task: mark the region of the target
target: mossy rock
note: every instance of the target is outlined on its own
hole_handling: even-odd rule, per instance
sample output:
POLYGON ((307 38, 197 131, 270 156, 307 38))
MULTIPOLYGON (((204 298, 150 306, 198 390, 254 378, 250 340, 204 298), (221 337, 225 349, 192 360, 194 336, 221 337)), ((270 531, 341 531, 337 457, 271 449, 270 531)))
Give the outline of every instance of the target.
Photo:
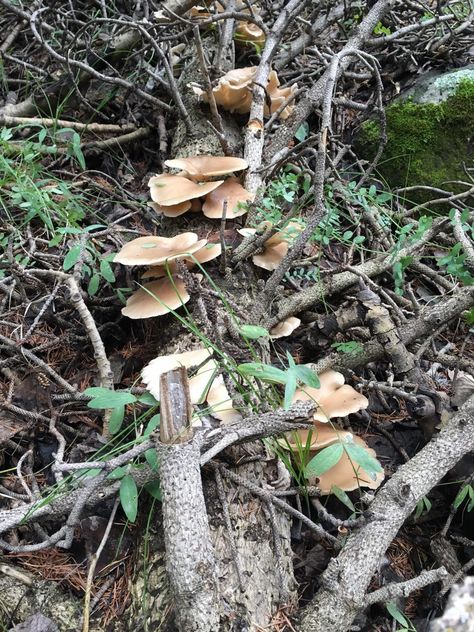
MULTIPOLYGON (((379 174, 391 188, 425 185, 457 192, 466 190, 449 182, 467 179, 462 166, 474 167, 474 66, 440 76, 430 83, 426 80, 387 107, 387 143, 377 169, 379 174)), ((379 123, 373 119, 363 123, 355 145, 360 156, 369 160, 373 158, 377 150, 379 141, 379 123)), ((407 193, 408 198, 416 202, 426 201, 440 195, 424 191, 407 193)))

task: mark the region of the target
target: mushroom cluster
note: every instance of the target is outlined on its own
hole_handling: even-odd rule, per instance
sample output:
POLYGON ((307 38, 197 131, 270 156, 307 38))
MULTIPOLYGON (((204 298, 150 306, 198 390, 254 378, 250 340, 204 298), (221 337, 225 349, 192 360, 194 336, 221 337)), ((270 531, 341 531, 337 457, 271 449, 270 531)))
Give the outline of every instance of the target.
MULTIPOLYGON (((252 256, 252 260, 255 265, 269 271, 275 270, 288 252, 289 247, 303 227, 299 222, 292 221, 283 229, 264 242, 262 251, 252 256)), ((255 235, 258 231, 262 232, 262 229, 266 229, 271 223, 265 221, 259 228, 247 228, 239 229, 238 232, 245 237, 255 235)))
MULTIPOLYGON (((309 449, 305 455, 307 461, 311 460, 320 450, 336 443, 350 440, 365 449, 370 456, 374 457, 375 453, 360 437, 354 436, 350 432, 338 430, 328 424, 329 420, 338 417, 343 417, 367 408, 368 404, 367 398, 348 385, 344 384, 344 375, 331 369, 320 374, 320 388, 305 387, 296 391, 293 400, 311 400, 317 402, 317 408, 313 416, 314 422, 312 429, 304 429, 288 434, 285 439, 278 442, 283 448, 291 450, 297 460, 309 442, 309 449)), ((345 491, 352 491, 359 487, 378 488, 384 478, 382 472, 373 478, 359 466, 350 459, 345 450, 342 456, 336 464, 318 477, 317 484, 322 494, 329 494, 334 485, 345 491)))
POLYGON ((240 184, 237 178, 233 177, 215 180, 213 178, 229 175, 247 168, 247 162, 241 158, 220 156, 199 155, 191 157, 169 160, 165 161, 165 166, 181 171, 176 175, 166 173, 151 177, 149 181, 150 194, 152 201, 148 204, 158 213, 170 217, 175 217, 190 211, 196 212, 201 210, 206 217, 216 219, 222 218, 225 200, 227 202, 226 215, 227 219, 234 219, 248 212, 243 203, 252 200, 253 196, 240 184))
POLYGON ((232 401, 223 380, 222 375, 218 375, 218 366, 216 362, 211 356, 211 352, 203 347, 198 349, 182 353, 161 356, 154 359, 142 370, 142 379, 150 393, 159 401, 160 397, 160 378, 161 374, 181 366, 194 370, 189 380, 190 395, 192 404, 199 404, 207 402, 211 414, 224 423, 232 423, 241 419, 240 413, 233 408, 232 401))
MULTIPOLYGON (((213 90, 216 103, 228 111, 243 114, 249 113, 252 102, 252 87, 257 69, 255 66, 231 70, 221 77, 217 85, 213 90)), ((284 88, 280 88, 280 83, 276 71, 272 70, 269 74, 266 89, 268 101, 265 105, 264 112, 265 116, 269 116, 277 111, 284 102, 297 91, 297 84, 284 88)), ((208 102, 207 93, 199 87, 192 85, 193 92, 204 102, 208 102)), ((287 105, 278 116, 283 120, 287 119, 294 109, 294 105, 287 105)))
POLYGON ((176 272, 176 260, 181 260, 190 268, 197 263, 203 263, 218 257, 221 253, 221 244, 208 244, 206 239, 198 240, 197 233, 187 232, 171 238, 156 236, 150 236, 140 237, 125 244, 115 257, 114 261, 129 266, 141 265, 148 266, 148 270, 143 274, 141 278, 149 278, 153 277, 158 279, 145 285, 130 296, 122 313, 132 319, 140 319, 163 315, 178 308, 187 302, 190 298, 183 281, 173 274, 176 272))

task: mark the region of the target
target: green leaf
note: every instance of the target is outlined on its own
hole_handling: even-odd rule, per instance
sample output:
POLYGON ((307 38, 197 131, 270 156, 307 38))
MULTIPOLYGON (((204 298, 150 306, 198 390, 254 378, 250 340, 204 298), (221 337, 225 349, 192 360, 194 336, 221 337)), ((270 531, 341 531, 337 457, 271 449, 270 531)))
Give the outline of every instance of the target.
POLYGON ((465 499, 469 491, 469 485, 465 485, 465 486, 461 488, 455 498, 453 503, 453 507, 456 509, 460 508, 459 507, 465 499))
POLYGON ((132 476, 128 475, 122 479, 120 486, 120 492, 119 492, 121 504, 124 512, 130 522, 134 522, 136 519, 138 511, 138 490, 135 481, 132 476))
POLYGON ((341 443, 338 443, 327 447, 322 450, 314 457, 309 461, 305 468, 305 476, 306 478, 318 476, 329 470, 336 465, 342 456, 344 451, 344 449, 341 443))
POLYGON ((100 387, 90 387, 85 390, 84 394, 92 397, 93 399, 87 403, 89 408, 97 409, 118 408, 136 402, 136 397, 130 393, 125 391, 115 391, 100 387))
POLYGON ((145 456, 146 460, 149 465, 153 470, 158 471, 159 463, 156 450, 153 448, 150 449, 145 451, 145 456))
POLYGON ((148 438, 155 429, 159 427, 160 423, 160 416, 161 415, 157 414, 153 416, 152 416, 147 425, 147 426, 144 431, 143 436, 144 438, 148 438))
POLYGON ((254 363, 244 363, 237 366, 238 371, 244 376, 253 376, 265 381, 285 384, 287 380, 287 373, 284 371, 275 367, 256 362, 254 363))
POLYGON ((335 495, 338 499, 342 503, 352 511, 355 512, 355 508, 350 498, 347 493, 337 486, 333 485, 331 488, 331 493, 335 495))
POLYGON ((66 255, 63 264, 63 269, 66 271, 72 268, 76 264, 79 259, 81 255, 82 249, 80 245, 77 245, 72 247, 66 255))
POLYGON ((308 367, 304 365, 298 365, 292 370, 294 370, 298 379, 304 384, 311 387, 318 389, 320 388, 320 381, 318 375, 312 370, 308 367))
POLYGON ((377 473, 383 472, 383 469, 378 461, 364 447, 352 442, 344 442, 344 448, 350 459, 361 467, 371 478, 375 480, 377 473))
POLYGON ((107 479, 116 480, 120 479, 121 478, 127 474, 129 467, 127 466, 120 466, 108 474, 107 479))
POLYGON ((284 407, 287 411, 291 406, 296 389, 297 385, 297 377, 295 371, 291 368, 287 373, 287 379, 285 388, 284 401, 284 407))
POLYGON ((154 498, 160 501, 161 503, 162 499, 161 492, 159 481, 154 481, 145 485, 145 488, 148 493, 154 498))
POLYGON ((110 264, 107 260, 103 259, 100 262, 100 271, 105 280, 111 283, 115 282, 116 279, 114 273, 110 264))
POLYGON ((302 142, 303 141, 308 137, 309 131, 309 124, 305 121, 297 130, 295 133, 295 137, 298 141, 302 142))
POLYGON ((269 337, 269 331, 263 327, 254 325, 244 325, 239 329, 239 333, 243 336, 252 340, 255 340, 261 337, 269 337))
POLYGON ((99 288, 100 278, 100 277, 96 272, 91 278, 89 282, 87 291, 89 296, 94 296, 97 292, 99 288))
MULTIPOLYGON (((117 433, 120 429, 124 420, 125 410, 124 406, 120 406, 113 409, 110 416, 109 423, 109 432, 113 435, 117 433)), ((92 401, 97 401, 96 399, 92 401)))
POLYGON ((405 627, 410 627, 410 622, 401 611, 400 611, 395 602, 387 602, 385 605, 390 615, 401 625, 405 627))
POLYGON ((148 406, 157 406, 159 403, 152 394, 147 392, 139 396, 137 399, 138 402, 144 404, 148 406))

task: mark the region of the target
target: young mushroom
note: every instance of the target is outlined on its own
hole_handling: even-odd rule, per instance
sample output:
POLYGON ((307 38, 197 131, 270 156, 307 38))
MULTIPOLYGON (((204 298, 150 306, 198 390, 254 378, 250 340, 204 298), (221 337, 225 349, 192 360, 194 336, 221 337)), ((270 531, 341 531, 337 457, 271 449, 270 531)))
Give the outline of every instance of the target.
POLYGON ((183 281, 175 277, 170 278, 166 277, 149 283, 132 294, 128 299, 125 307, 121 310, 123 315, 133 319, 142 319, 165 315, 166 314, 177 309, 186 303, 190 297, 183 281))
POLYGON ((165 174, 154 176, 149 180, 150 194, 153 202, 161 206, 173 206, 204 196, 222 184, 224 180, 219 180, 211 182, 196 183, 182 176, 165 174))
MULTIPOLYGON (((287 253, 289 246, 296 236, 303 228, 298 222, 290 222, 285 228, 277 232, 271 237, 265 241, 262 252, 253 255, 252 260, 255 265, 269 271, 275 270, 279 265, 287 253)), ((246 237, 256 233, 257 229, 250 228, 238 229, 239 233, 246 237)), ((266 221, 263 226, 270 225, 266 221)))
POLYGON ((279 323, 270 330, 270 339, 276 339, 289 336, 294 330, 298 328, 301 323, 301 320, 295 317, 289 317, 283 321, 279 323))
POLYGON ((223 213, 224 201, 227 200, 226 219, 233 219, 243 215, 247 212, 247 207, 238 205, 253 199, 253 195, 248 192, 235 178, 228 178, 224 183, 207 195, 202 207, 203 214, 209 218, 218 219, 223 217, 223 213))
POLYGON ((161 264, 170 259, 178 257, 183 257, 198 251, 206 245, 207 240, 198 240, 198 234, 191 232, 186 232, 171 238, 156 236, 147 236, 137 238, 126 243, 114 257, 114 262, 121 263, 125 265, 152 265, 161 264))
POLYGON ((246 169, 248 165, 247 161, 243 159, 235 157, 204 155, 190 156, 192 157, 174 159, 165 161, 165 165, 170 168, 181 169, 180 177, 184 176, 195 181, 204 181, 210 178, 229 174, 246 169))
POLYGON ((352 386, 344 384, 344 376, 338 372, 333 370, 329 370, 319 374, 320 386, 318 389, 307 386, 296 391, 292 401, 303 400, 314 400, 319 405, 312 418, 326 424, 330 419, 338 417, 343 417, 361 410, 367 408, 369 402, 366 397, 358 392, 352 386))

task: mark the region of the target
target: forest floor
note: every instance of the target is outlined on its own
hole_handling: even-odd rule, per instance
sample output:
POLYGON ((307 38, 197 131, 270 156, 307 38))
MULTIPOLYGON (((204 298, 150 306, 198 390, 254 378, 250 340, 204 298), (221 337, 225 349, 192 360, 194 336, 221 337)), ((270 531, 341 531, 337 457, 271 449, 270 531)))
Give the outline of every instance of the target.
MULTIPOLYGON (((422 74, 466 66, 472 54, 473 13, 468 2, 325 2, 238 3, 187 13, 192 2, 130 2, 23 3, 1 0, 0 155, 0 631, 29 619, 31 629, 85 630, 120 630, 344 630, 354 623, 362 632, 423 631, 443 612, 449 587, 472 568, 474 490, 472 465, 474 369, 474 166, 466 163, 464 181, 419 190, 390 187, 376 168, 386 142, 384 109, 422 74), (167 519, 188 530, 194 513, 197 529, 209 529, 222 581, 254 584, 252 595, 226 597, 230 616, 204 587, 197 601, 209 598, 220 623, 202 623, 197 603, 185 604, 179 572, 168 559, 178 547, 167 519), (182 200, 188 182, 151 180, 157 174, 177 174, 165 161, 198 154, 243 156, 246 165, 207 176, 208 183, 236 176, 247 192, 238 205, 229 198, 214 216, 200 207, 205 195, 195 195, 192 210, 169 212, 169 199, 182 200), (193 431, 162 426, 177 410, 161 374, 189 360, 170 358, 141 375, 154 359, 204 348, 209 354, 188 362, 193 431), (179 448, 200 440, 203 488, 176 492, 165 468, 166 431, 179 448), (233 113, 212 102, 212 87, 228 70, 255 66, 251 80, 241 86, 233 113), (372 162, 358 156, 355 139, 362 123, 372 117, 380 122, 380 151, 372 162), (150 236, 173 237, 192 233, 173 261, 146 254, 156 246, 150 236), (254 554, 239 541, 240 520, 262 551, 261 568, 274 569, 265 597, 254 554), (168 580, 156 580, 147 564, 147 547, 161 549, 166 545, 168 580), (151 625, 144 597, 135 588, 143 571, 162 625, 151 625), (192 387, 203 364, 211 372, 195 401, 192 387), (123 246, 138 237, 146 246, 131 255, 123 246), (156 606, 161 581, 169 582, 171 594, 156 606), (39 612, 58 627, 33 628, 39 612), (266 85, 271 68, 277 71, 281 87, 266 85), (280 337, 275 328, 285 320, 290 330, 280 337), (199 84, 205 96, 198 97, 189 86, 199 84), (255 29, 250 36, 241 27, 245 20, 255 29), (63 598, 66 615, 55 608, 63 598)), ((195 570, 200 553, 176 552, 180 565, 195 570)))

